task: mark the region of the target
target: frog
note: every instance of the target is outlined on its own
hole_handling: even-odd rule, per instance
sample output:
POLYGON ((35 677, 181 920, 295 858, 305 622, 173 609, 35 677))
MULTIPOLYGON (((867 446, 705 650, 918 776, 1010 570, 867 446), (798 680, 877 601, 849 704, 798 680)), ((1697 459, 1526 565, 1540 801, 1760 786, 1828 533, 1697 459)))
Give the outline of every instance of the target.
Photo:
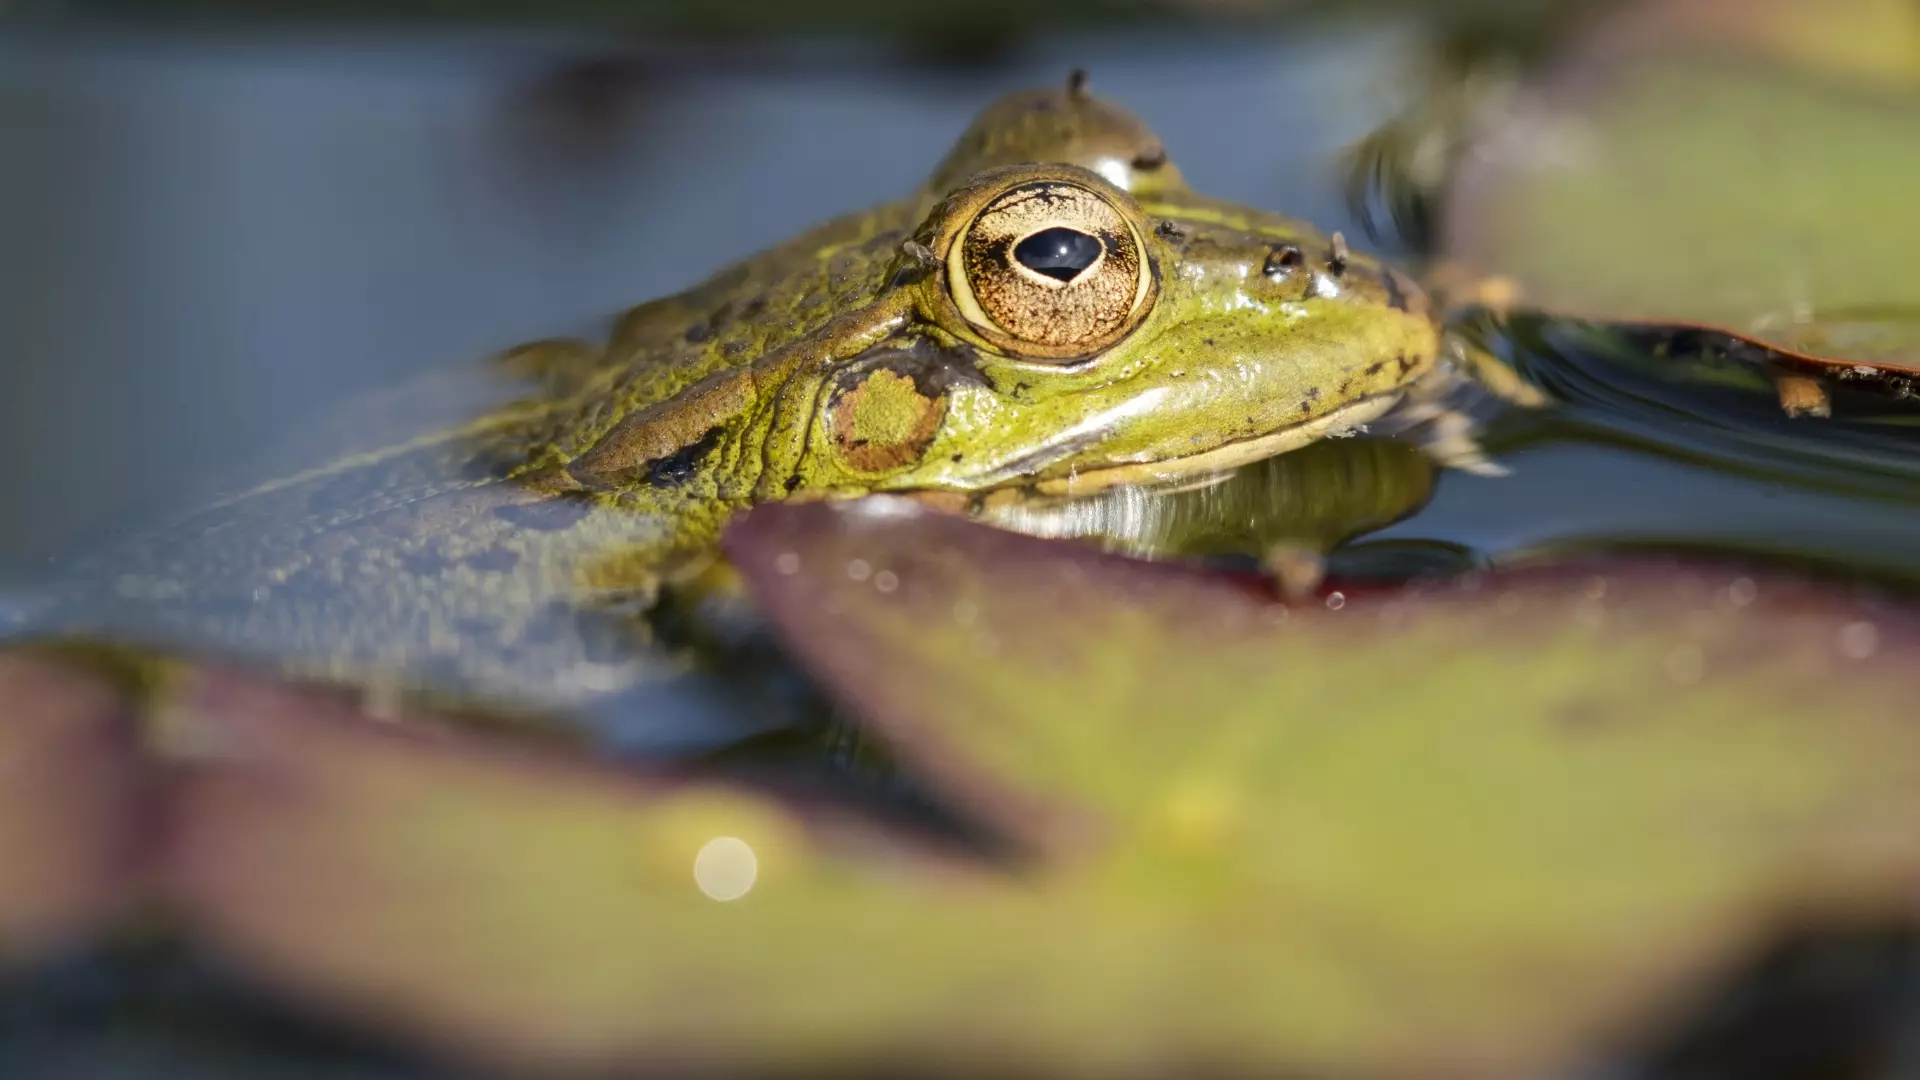
MULTIPOLYGON (((77 564, 33 620, 39 635, 236 658, 294 677, 458 697, 538 711, 582 708, 684 668, 684 661, 657 647, 647 615, 664 591, 712 573, 725 524, 766 501, 886 496, 1017 528, 1034 510, 1120 490, 1188 488, 1374 422, 1458 378, 1438 307, 1409 275, 1299 220, 1206 196, 1190 186, 1159 136, 1133 112, 1092 94, 1078 73, 1061 86, 1017 92, 987 106, 920 185, 902 197, 825 223, 619 317, 603 340, 549 339, 507 351, 468 375, 508 388, 501 400, 454 424, 391 435, 243 489, 77 564)), ((426 398, 455 398, 435 383, 426 398)))

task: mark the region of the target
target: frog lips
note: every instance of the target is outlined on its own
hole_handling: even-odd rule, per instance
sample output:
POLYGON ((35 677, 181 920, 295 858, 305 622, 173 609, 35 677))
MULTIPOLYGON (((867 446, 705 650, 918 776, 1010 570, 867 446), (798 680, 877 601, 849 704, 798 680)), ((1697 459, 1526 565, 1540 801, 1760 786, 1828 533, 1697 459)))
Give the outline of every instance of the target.
MULTIPOLYGON (((1044 494, 1070 496, 1092 494, 1122 484, 1160 485, 1208 473, 1222 472, 1293 450, 1325 437, 1345 434, 1378 418, 1400 400, 1396 391, 1353 400, 1327 413, 1259 435, 1232 440, 1194 454, 1104 465, 1032 482, 1028 486, 1044 494)), ((1015 459, 997 471, 995 486, 1018 483, 1040 470, 1097 445, 1113 425, 1109 421, 1096 430, 1071 432, 1042 451, 1015 459)))

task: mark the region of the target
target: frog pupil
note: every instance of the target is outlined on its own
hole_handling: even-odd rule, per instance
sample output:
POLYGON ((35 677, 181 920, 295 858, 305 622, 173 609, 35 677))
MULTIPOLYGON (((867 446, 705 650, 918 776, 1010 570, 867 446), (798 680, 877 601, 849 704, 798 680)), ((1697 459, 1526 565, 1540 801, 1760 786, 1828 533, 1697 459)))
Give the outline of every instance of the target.
POLYGON ((1029 269, 1063 282, 1071 281, 1099 258, 1103 250, 1101 241, 1096 237, 1066 227, 1052 227, 1035 233, 1020 241, 1014 248, 1013 257, 1029 269))

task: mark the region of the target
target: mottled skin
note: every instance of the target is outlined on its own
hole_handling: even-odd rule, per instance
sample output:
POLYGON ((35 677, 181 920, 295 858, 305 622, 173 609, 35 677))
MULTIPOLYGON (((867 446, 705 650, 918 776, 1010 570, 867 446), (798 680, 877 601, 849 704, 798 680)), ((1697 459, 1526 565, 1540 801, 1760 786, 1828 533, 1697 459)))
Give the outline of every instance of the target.
POLYGON ((522 396, 460 427, 397 441, 252 489, 93 561, 42 619, 45 630, 251 655, 296 673, 433 686, 535 705, 571 704, 629 687, 658 666, 636 612, 660 583, 703 566, 728 515, 759 500, 901 492, 974 512, 1126 484, 1188 481, 1291 448, 1374 417, 1437 362, 1441 334, 1420 290, 1403 276, 1292 220, 1194 194, 1140 121, 1072 86, 1008 97, 985 111, 923 187, 905 199, 833 221, 733 266, 693 290, 632 309, 604 344, 540 342, 505 358, 522 396), (1012 184, 1058 181, 1093 191, 1118 210, 1142 246, 1150 294, 1119 337, 1077 354, 1033 355, 1016 337, 968 322, 956 305, 949 252, 976 213, 1012 184))

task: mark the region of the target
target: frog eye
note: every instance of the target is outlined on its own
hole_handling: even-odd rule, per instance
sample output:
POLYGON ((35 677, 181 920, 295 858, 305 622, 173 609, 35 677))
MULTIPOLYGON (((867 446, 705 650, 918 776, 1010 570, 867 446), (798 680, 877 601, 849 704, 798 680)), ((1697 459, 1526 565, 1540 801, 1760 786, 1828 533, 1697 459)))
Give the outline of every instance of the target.
POLYGON ((1068 356, 1086 353, 1112 342, 1135 322, 1151 291, 1152 276, 1139 234, 1129 218, 1103 196, 1081 185, 1058 181, 1040 181, 1019 185, 996 196, 974 217, 948 252, 948 280, 954 303, 969 322, 1018 351, 1041 356, 1068 356))

